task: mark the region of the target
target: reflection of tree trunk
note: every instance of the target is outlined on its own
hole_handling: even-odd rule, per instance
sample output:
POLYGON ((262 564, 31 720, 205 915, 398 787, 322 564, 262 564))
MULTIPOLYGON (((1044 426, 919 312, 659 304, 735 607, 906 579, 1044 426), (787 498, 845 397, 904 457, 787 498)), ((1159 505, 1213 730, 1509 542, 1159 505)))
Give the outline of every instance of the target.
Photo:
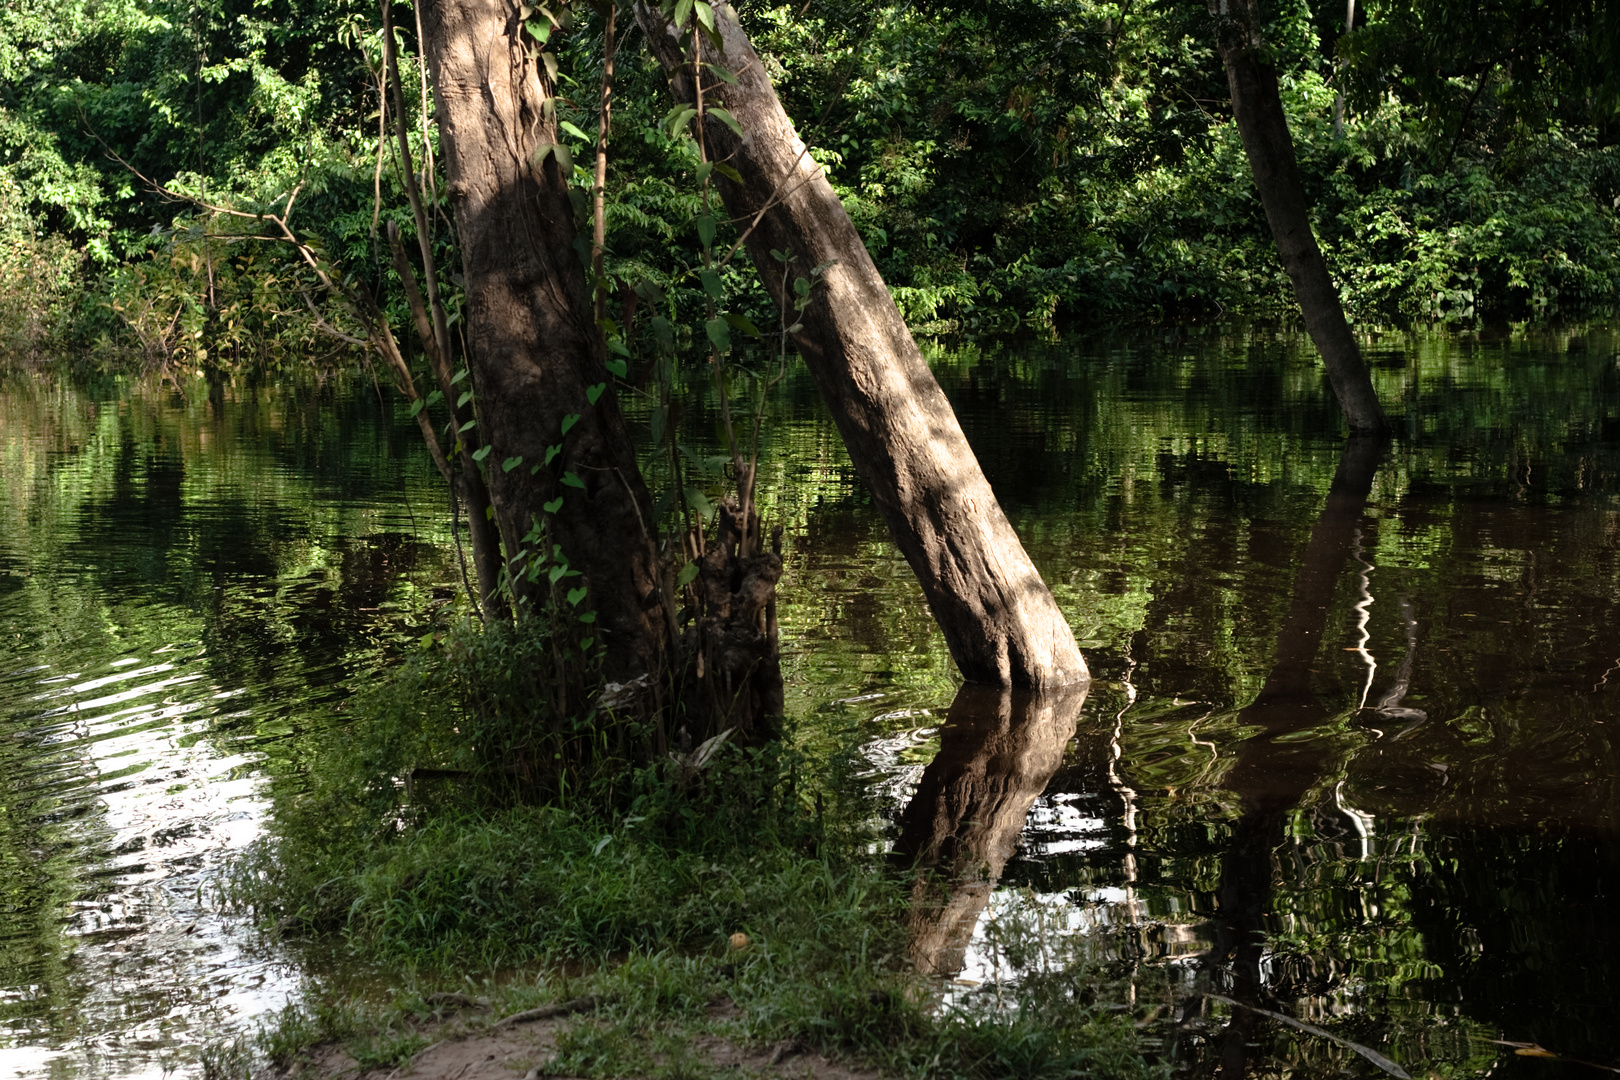
MULTIPOLYGON (((609 382, 592 319, 585 276, 573 246, 575 230, 566 180, 554 155, 536 165, 537 150, 556 139, 554 115, 545 107, 552 89, 527 49, 516 7, 487 0, 433 0, 424 9, 425 50, 435 82, 439 122, 465 269, 470 362, 478 396, 480 430, 494 453, 484 462, 509 565, 547 500, 558 494, 565 501, 552 520, 555 539, 574 568, 584 572, 607 646, 609 678, 633 677, 654 668, 662 635, 653 546, 647 533, 649 501, 612 388, 591 404, 586 390, 609 382), (580 417, 565 437, 561 425, 570 413, 580 417), (553 444, 563 448, 549 468, 544 463, 553 444), (570 472, 584 487, 558 484, 570 472)), ((526 591, 520 566, 516 566, 519 596, 526 591)))
MULTIPOLYGON (((1297 571, 1289 610, 1278 638, 1273 666, 1257 699, 1238 714, 1241 725, 1262 727, 1262 731, 1243 742, 1223 785, 1241 798, 1243 811, 1222 858, 1213 960, 1228 969, 1232 999, 1248 1004, 1264 1004, 1267 993, 1260 966, 1266 938, 1265 918, 1274 878, 1273 854, 1288 814, 1327 770, 1319 749, 1308 742, 1279 741, 1327 720, 1330 710, 1311 693, 1311 672, 1327 623, 1328 610, 1356 536, 1385 440, 1373 437, 1353 437, 1345 442, 1327 501, 1313 528, 1297 571)), ((1243 1076, 1255 1015, 1240 1008, 1218 1038, 1216 1057, 1222 1077, 1243 1076)))
POLYGON ((938 879, 919 878, 914 908, 912 956, 919 971, 946 976, 960 970, 970 938, 993 888, 1015 848, 1030 807, 1060 765, 1087 695, 1084 684, 1038 694, 968 685, 959 690, 941 730, 941 749, 925 770, 915 794, 902 813, 896 855, 907 864, 937 869, 946 884, 942 903, 938 879))
MULTIPOLYGON (((703 132, 713 155, 741 174, 741 184, 716 176, 717 185, 768 290, 802 327, 795 340, 893 537, 919 581, 956 662, 968 681, 1002 686, 1049 687, 1085 680, 1087 669, 1064 617, 1003 513, 954 415, 834 190, 806 151, 730 6, 716 2, 713 11, 724 54, 704 42, 704 62, 722 65, 736 75, 735 86, 705 72, 703 95, 708 108, 721 103, 741 126, 741 138, 710 112, 703 132), (828 264, 824 282, 802 315, 793 316, 774 251, 791 254, 796 276, 828 264)), ((691 60, 657 7, 638 2, 638 17, 680 100, 695 101, 691 60)))
POLYGON ((1276 70, 1268 60, 1260 32, 1262 21, 1255 0, 1209 0, 1210 14, 1216 18, 1216 40, 1227 71, 1234 115, 1278 253, 1295 292, 1308 332, 1320 352, 1332 386, 1352 432, 1373 433, 1389 431, 1389 425, 1372 386, 1368 370, 1346 320, 1339 295, 1313 233, 1308 202, 1299 173, 1294 146, 1280 98, 1276 70))

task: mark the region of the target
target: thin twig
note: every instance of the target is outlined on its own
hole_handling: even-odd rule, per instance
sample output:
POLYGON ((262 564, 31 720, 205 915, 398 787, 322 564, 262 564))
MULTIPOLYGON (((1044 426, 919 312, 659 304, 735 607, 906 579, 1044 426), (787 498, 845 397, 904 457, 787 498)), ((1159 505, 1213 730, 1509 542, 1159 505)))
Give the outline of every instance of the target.
POLYGON ((538 1007, 509 1015, 496 1022, 494 1027, 498 1028, 591 1010, 597 1006, 600 1000, 599 995, 589 995, 568 1001, 538 1007))

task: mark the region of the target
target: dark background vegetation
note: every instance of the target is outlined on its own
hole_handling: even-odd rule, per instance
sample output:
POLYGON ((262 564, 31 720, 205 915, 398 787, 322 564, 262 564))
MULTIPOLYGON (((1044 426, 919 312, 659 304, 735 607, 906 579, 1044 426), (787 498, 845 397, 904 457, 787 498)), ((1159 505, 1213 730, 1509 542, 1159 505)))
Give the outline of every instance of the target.
MULTIPOLYGON (((1204 6, 1192 0, 974 0, 867 5, 745 3, 741 12, 795 121, 836 184, 908 319, 922 331, 962 333, 1286 313, 1291 304, 1232 123, 1225 80, 1204 6)), ((317 356, 342 346, 313 315, 342 330, 343 317, 279 244, 240 238, 267 230, 155 194, 131 169, 176 191, 245 209, 278 206, 298 187, 293 223, 342 271, 392 295, 373 208, 411 232, 392 147, 378 151, 379 14, 369 3, 302 0, 17 0, 0 13, 0 328, 12 350, 90 352, 111 344, 155 362, 204 367, 317 356)), ((1597 0, 1408 0, 1360 5, 1352 32, 1337 0, 1279 0, 1267 29, 1320 237, 1353 318, 1365 321, 1468 321, 1584 314, 1611 308, 1620 287, 1620 152, 1611 69, 1617 19, 1597 0)), ((632 30, 623 47, 610 179, 610 270, 624 286, 670 283, 697 255, 691 150, 659 127, 668 106, 660 74, 632 30)), ((563 49, 564 117, 593 135, 600 20, 584 8, 563 49)), ((413 16, 400 8, 408 110, 419 110, 413 16)), ((667 298, 674 315, 698 300, 677 287, 667 298)), ((447 214, 438 240, 453 254, 447 214)))

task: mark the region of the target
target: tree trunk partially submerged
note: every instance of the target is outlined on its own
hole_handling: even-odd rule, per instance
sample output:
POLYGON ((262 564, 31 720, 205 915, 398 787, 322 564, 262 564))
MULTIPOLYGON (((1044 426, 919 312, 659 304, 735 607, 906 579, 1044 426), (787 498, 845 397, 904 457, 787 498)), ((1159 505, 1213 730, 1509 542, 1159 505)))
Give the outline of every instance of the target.
POLYGON ((519 553, 545 502, 560 495, 564 503, 551 517, 551 535, 570 565, 585 575, 607 650, 607 677, 627 680, 657 668, 665 631, 648 496, 613 388, 587 393, 610 382, 592 317, 586 279, 574 247, 575 222, 566 179, 555 154, 536 162, 542 148, 557 141, 554 109, 546 106, 554 90, 529 52, 517 6, 488 0, 425 0, 424 48, 434 79, 439 127, 464 266, 469 358, 483 439, 493 450, 484 465, 518 603, 536 602, 519 553), (548 448, 561 445, 561 453, 547 465, 548 448), (560 482, 571 474, 583 488, 560 482), (579 417, 564 434, 567 417, 579 417))
MULTIPOLYGON (((739 172, 742 184, 717 176, 718 191, 745 236, 746 247, 778 305, 792 312, 793 295, 786 293, 773 249, 793 256, 796 277, 830 263, 794 338, 843 436, 851 458, 919 581, 959 669, 970 682, 1027 688, 1053 687, 1086 681, 1088 671, 1066 621, 996 500, 940 386, 932 375, 843 206, 799 139, 732 10, 723 3, 713 6, 724 55, 703 57, 735 74, 736 85, 706 77, 702 91, 709 104, 723 104, 741 125, 742 138, 709 113, 701 119, 711 156, 739 172)), ((696 101, 692 65, 671 25, 656 8, 637 3, 637 15, 679 101, 696 101)))
POLYGON ((911 915, 913 963, 924 974, 947 976, 960 971, 977 922, 1017 842, 1030 808, 1061 764, 1088 692, 1085 685, 1071 685, 1044 692, 1000 690, 970 684, 959 690, 941 730, 941 749, 925 769, 916 791, 900 817, 901 832, 894 854, 906 867, 929 868, 937 874, 918 878, 911 915))
POLYGON ((1277 251, 1298 300, 1307 329, 1321 356, 1334 392, 1353 433, 1378 434, 1391 430, 1373 387, 1370 376, 1344 314, 1339 292, 1331 277, 1312 230, 1310 212, 1280 96, 1275 68, 1268 62, 1260 34, 1261 19, 1254 0, 1209 0, 1210 14, 1215 17, 1217 43, 1227 72, 1234 115, 1277 251))

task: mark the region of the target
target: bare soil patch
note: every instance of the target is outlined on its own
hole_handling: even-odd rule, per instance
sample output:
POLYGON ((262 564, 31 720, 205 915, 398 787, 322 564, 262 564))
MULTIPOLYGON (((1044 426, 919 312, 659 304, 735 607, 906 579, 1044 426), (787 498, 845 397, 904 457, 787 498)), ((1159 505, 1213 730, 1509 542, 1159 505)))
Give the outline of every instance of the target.
MULTIPOLYGON (((399 1067, 362 1069, 342 1044, 329 1044, 312 1049, 306 1058, 278 1074, 286 1080, 529 1080, 560 1075, 547 1068, 556 1056, 558 1035, 572 1025, 596 1022, 588 1015, 551 1015, 525 1021, 520 1014, 490 1024, 487 1017, 464 1013, 435 1024, 424 1025, 420 1033, 432 1042, 399 1067)), ((749 1078, 792 1080, 879 1080, 879 1072, 848 1061, 836 1060, 792 1042, 752 1047, 709 1034, 694 1034, 687 1045, 690 1052, 717 1073, 749 1078)), ((736 1005, 725 999, 710 1008, 710 1019, 725 1020, 736 1014, 736 1005)))

